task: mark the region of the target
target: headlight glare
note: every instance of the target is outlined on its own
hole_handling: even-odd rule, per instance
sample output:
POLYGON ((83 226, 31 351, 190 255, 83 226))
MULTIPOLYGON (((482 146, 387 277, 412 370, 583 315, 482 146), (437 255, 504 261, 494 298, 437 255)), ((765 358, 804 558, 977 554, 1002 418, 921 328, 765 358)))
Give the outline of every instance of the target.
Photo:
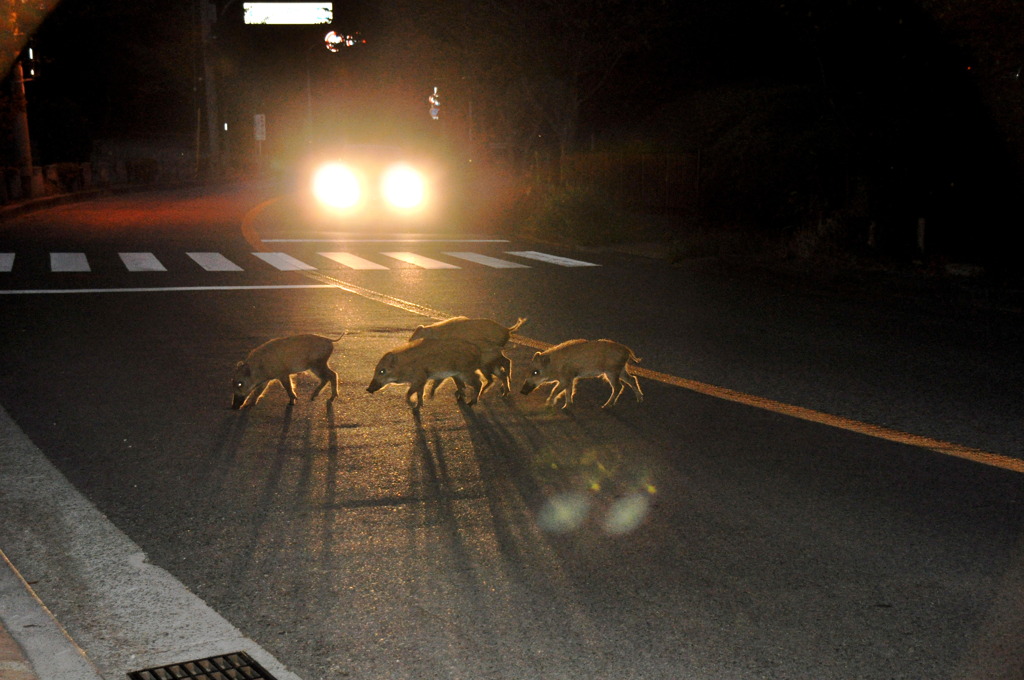
POLYGON ((383 199, 389 207, 400 212, 412 212, 421 209, 427 201, 427 180, 420 172, 408 165, 400 164, 392 166, 385 171, 381 179, 381 191, 383 199))
POLYGON ((356 173, 349 167, 340 163, 331 163, 321 167, 314 175, 313 184, 313 193, 318 201, 329 208, 336 210, 350 210, 356 208, 364 198, 360 180, 356 173))

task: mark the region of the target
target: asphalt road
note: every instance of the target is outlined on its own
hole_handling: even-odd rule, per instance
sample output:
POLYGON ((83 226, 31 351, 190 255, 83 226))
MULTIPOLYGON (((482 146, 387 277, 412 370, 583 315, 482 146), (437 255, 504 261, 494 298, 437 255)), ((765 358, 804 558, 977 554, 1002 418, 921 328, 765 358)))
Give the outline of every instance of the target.
MULTIPOLYGON (((1024 674, 1022 552, 1021 319, 1018 313, 951 305, 947 300, 835 287, 807 287, 697 261, 681 267, 618 252, 564 250, 492 235, 418 233, 413 241, 387 232, 353 235, 302 222, 288 200, 261 189, 231 188, 107 198, 0 222, 0 253, 14 254, 0 277, 0 406, 86 501, 153 564, 300 678, 1016 678, 1024 674), (457 404, 449 383, 415 415, 405 406, 403 387, 366 394, 375 361, 422 323, 455 314, 526 322, 512 347, 514 396, 487 395, 472 409, 457 404), (573 337, 610 337, 641 355, 643 405, 626 392, 616 408, 601 411, 608 387, 587 380, 572 411, 548 409, 542 392, 519 396, 524 367, 535 349, 573 337), (272 337, 301 332, 341 333, 332 363, 342 378, 338 400, 308 402, 313 377, 297 379, 300 401, 292 408, 276 386, 251 410, 230 411, 230 369, 254 346, 272 337), (322 253, 352 252, 379 268, 351 269, 322 253), (237 269, 207 272, 198 253, 218 253, 237 269), (284 271, 265 253, 283 252, 313 269, 284 271), (575 260, 537 260, 534 252, 575 260)), ((156 608, 102 568, 107 533, 76 534, 85 523, 48 494, 9 485, 0 494, 0 546, 107 678, 173 657, 175 633, 150 620, 144 649, 124 603, 156 608)))

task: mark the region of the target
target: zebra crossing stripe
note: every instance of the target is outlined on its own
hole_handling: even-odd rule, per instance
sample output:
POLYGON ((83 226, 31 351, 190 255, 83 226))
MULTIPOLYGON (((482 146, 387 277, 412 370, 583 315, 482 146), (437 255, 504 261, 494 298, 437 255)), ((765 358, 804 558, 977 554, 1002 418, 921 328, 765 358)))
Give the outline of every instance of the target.
POLYGON ((129 272, 159 271, 167 271, 166 267, 151 253, 145 252, 123 252, 118 254, 129 272))
POLYGON ((56 252, 50 254, 51 272, 87 272, 91 271, 88 261, 84 253, 76 252, 56 252))
POLYGON ((465 260, 489 267, 496 268, 529 268, 529 265, 504 260, 472 252, 445 252, 446 255, 465 260))
POLYGON ((279 252, 254 252, 253 255, 271 265, 281 271, 314 270, 314 267, 299 260, 285 253, 279 252))
POLYGON ((230 291, 275 290, 297 290, 334 289, 338 288, 338 284, 308 284, 304 285, 237 285, 215 286, 172 286, 150 287, 98 288, 54 289, 26 289, 12 290, 0 289, 0 296, 31 295, 105 294, 110 293, 146 293, 179 292, 230 291))
POLYGON ((443 242, 450 243, 509 243, 509 239, 447 239, 425 238, 357 238, 339 237, 337 238, 318 238, 314 239, 294 238, 274 238, 260 239, 264 243, 439 243, 443 242))
POLYGON ((349 268, 359 270, 384 270, 388 269, 387 267, 360 257, 349 252, 321 252, 320 255, 349 268))
MULTIPOLYGON (((86 253, 81 252, 50 252, 50 267, 52 272, 92 272, 86 253)), ((128 272, 164 272, 169 271, 152 252, 120 252, 118 254, 128 272)), ((496 269, 530 268, 530 265, 469 251, 444 251, 446 256, 496 269)), ((243 272, 243 268, 217 252, 187 252, 186 254, 203 269, 210 272, 243 272)), ((318 267, 311 265, 283 252, 252 252, 257 258, 281 271, 316 271, 318 267)), ((424 269, 461 269, 458 265, 444 262, 408 251, 387 251, 378 254, 424 269)), ((388 270, 388 266, 366 259, 352 252, 318 252, 319 255, 345 267, 356 270, 388 270)), ((601 265, 535 251, 506 251, 510 255, 564 267, 588 267, 601 265)), ((0 252, 0 272, 12 272, 16 253, 0 252)))
POLYGON ((427 269, 460 269, 458 266, 436 260, 410 252, 382 252, 381 254, 415 266, 427 269))
POLYGON ((243 269, 230 261, 225 257, 219 253, 213 252, 188 252, 187 255, 206 271, 243 271, 243 269))
POLYGON ((508 254, 556 265, 568 267, 578 267, 601 266, 597 264, 548 254, 535 251, 507 251, 508 254))

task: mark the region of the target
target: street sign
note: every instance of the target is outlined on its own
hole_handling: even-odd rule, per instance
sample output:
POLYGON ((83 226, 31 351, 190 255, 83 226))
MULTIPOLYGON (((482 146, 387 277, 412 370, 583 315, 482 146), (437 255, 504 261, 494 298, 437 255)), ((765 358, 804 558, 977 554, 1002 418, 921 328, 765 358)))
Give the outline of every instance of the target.
POLYGON ((280 24, 293 25, 330 24, 333 20, 333 2, 243 2, 244 23, 248 25, 259 25, 280 24))
POLYGON ((438 120, 441 103, 438 92, 438 87, 433 87, 433 93, 428 97, 428 101, 430 104, 430 114, 433 120, 438 120))

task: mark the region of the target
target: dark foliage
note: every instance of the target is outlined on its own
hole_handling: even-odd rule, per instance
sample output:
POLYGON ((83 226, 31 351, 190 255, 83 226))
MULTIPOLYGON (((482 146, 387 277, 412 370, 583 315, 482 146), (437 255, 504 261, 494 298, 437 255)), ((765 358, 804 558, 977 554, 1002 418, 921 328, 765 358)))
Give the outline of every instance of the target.
MULTIPOLYGON (((423 3, 418 0, 336 3, 336 29, 360 31, 368 44, 333 56, 319 48, 321 28, 243 27, 238 2, 222 2, 207 55, 217 85, 218 113, 234 130, 223 138, 228 153, 248 152, 253 113, 266 113, 271 134, 266 152, 282 159, 299 158, 312 141, 440 141, 466 158, 509 160, 521 173, 586 150, 663 150, 701 154, 700 208, 705 222, 772 233, 827 232, 842 248, 871 243, 894 253, 912 253, 918 224, 928 224, 929 249, 954 256, 989 257, 1007 250, 1000 226, 1021 214, 1016 199, 1024 173, 1023 11, 1017 1, 827 0, 677 2, 605 0, 483 0, 473 3, 423 3), (438 85, 443 101, 441 122, 428 119, 426 95, 438 85)), ((40 77, 29 85, 31 123, 41 162, 82 159, 95 139, 117 135, 158 135, 195 131, 202 89, 197 3, 114 0, 64 0, 35 38, 44 60, 40 77)))

